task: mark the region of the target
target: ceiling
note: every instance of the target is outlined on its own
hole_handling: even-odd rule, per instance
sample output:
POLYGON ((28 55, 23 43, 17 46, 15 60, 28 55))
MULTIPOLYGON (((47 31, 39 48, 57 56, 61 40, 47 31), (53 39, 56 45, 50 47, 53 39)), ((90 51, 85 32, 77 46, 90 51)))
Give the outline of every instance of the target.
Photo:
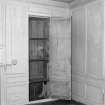
POLYGON ((68 3, 79 2, 90 2, 94 0, 52 0, 55 1, 68 3))
POLYGON ((70 3, 75 0, 54 0, 52 1, 56 1, 63 2, 70 3))
POLYGON ((88 3, 96 0, 52 0, 55 1, 62 2, 69 3, 70 7, 70 8, 74 8, 88 3))

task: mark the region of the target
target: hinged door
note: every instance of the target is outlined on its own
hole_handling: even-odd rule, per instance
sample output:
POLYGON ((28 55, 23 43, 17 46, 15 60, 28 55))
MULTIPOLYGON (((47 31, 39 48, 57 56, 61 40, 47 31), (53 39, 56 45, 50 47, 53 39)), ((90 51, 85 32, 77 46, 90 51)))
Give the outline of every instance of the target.
POLYGON ((51 97, 65 99, 70 99, 71 95, 71 66, 70 62, 71 52, 71 45, 70 38, 71 38, 70 36, 71 32, 70 23, 70 19, 60 18, 53 18, 51 19, 50 28, 50 52, 49 56, 50 55, 49 72, 49 96, 51 97))

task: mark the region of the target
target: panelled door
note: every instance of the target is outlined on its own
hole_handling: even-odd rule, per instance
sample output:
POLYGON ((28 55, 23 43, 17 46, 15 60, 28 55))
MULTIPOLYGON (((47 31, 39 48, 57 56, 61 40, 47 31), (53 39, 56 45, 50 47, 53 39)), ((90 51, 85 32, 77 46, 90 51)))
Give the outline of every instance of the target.
POLYGON ((70 34, 71 30, 70 25, 70 19, 58 18, 53 18, 51 19, 50 28, 50 52, 49 56, 50 55, 49 72, 49 96, 63 99, 70 99, 71 97, 71 70, 70 59, 71 55, 70 40, 70 34))
POLYGON ((6 27, 6 61, 5 68, 4 68, 6 80, 6 95, 5 99, 6 105, 22 105, 26 103, 27 103, 28 99, 28 65, 28 36, 27 32, 28 28, 28 18, 26 14, 26 11, 25 6, 21 6, 21 4, 17 4, 13 3, 14 4, 10 3, 12 4, 7 4, 6 9, 6 23, 5 21, 6 27))

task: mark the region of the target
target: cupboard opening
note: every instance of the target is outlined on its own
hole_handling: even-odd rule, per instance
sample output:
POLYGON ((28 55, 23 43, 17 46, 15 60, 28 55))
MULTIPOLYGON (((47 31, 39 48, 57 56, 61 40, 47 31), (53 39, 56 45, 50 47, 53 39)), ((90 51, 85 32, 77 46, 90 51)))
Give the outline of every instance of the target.
POLYGON ((47 88, 48 76, 47 71, 49 60, 49 18, 30 17, 29 18, 29 101, 33 101, 41 99, 43 99, 47 98, 47 88))

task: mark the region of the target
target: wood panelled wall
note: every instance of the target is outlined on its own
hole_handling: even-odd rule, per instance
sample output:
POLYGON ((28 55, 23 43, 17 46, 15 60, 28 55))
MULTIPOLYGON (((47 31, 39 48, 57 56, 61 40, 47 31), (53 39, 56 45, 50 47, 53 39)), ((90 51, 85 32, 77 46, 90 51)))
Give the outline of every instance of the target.
MULTIPOLYGON (((29 104, 29 69, 28 59, 29 61, 28 54, 28 43, 29 45, 28 38, 28 20, 30 16, 41 17, 59 17, 64 19, 65 17, 66 19, 71 16, 69 16, 69 9, 65 3, 55 2, 49 0, 6 0, 1 0, 0 3, 0 105, 20 105, 29 104)), ((59 54, 65 46, 65 44, 67 46, 69 42, 61 38, 62 40, 57 40, 58 46, 56 50, 56 45, 51 49, 53 49, 52 53, 54 53, 60 56, 59 54), (64 46, 60 46, 60 43, 61 45, 63 40, 64 45, 64 46), (58 51, 58 53, 55 52, 58 51)), ((64 88, 66 91, 65 87, 63 88, 61 87, 61 83, 58 87, 62 88, 61 92, 60 90, 59 92, 59 88, 54 88, 56 87, 52 83, 53 87, 49 89, 54 89, 54 91, 52 95, 61 95, 62 93, 63 97, 62 91, 64 88), (57 92, 59 93, 55 94, 57 90, 57 92)), ((52 38, 53 42, 54 45, 56 41, 56 38, 52 38)), ((62 70, 71 70, 69 68, 67 69, 65 65, 65 69, 62 70)), ((66 64, 68 63, 70 66, 69 59, 68 61, 66 60, 67 61, 66 64)), ((53 67, 55 66, 53 62, 53 67)), ((71 94, 69 94, 70 96, 71 99, 71 94)), ((64 32, 63 28, 62 27, 63 32, 64 32)), ((61 66, 57 65, 62 68, 61 66)), ((62 33, 63 36, 64 33, 62 33)), ((65 61, 62 62, 65 63, 65 61)), ((71 82, 72 81, 68 82, 71 83, 71 82)), ((72 88, 70 87, 69 87, 70 89, 72 88)), ((59 35, 61 34, 60 32, 59 35)))
POLYGON ((105 64, 104 59, 105 53, 104 51, 105 47, 104 40, 105 42, 104 29, 104 24, 105 20, 104 11, 105 4, 104 1, 97 1, 80 8, 76 9, 72 11, 72 99, 82 102, 88 105, 105 105, 105 91, 104 93, 105 85, 105 78, 104 74, 103 74, 105 70, 104 67, 105 64))

